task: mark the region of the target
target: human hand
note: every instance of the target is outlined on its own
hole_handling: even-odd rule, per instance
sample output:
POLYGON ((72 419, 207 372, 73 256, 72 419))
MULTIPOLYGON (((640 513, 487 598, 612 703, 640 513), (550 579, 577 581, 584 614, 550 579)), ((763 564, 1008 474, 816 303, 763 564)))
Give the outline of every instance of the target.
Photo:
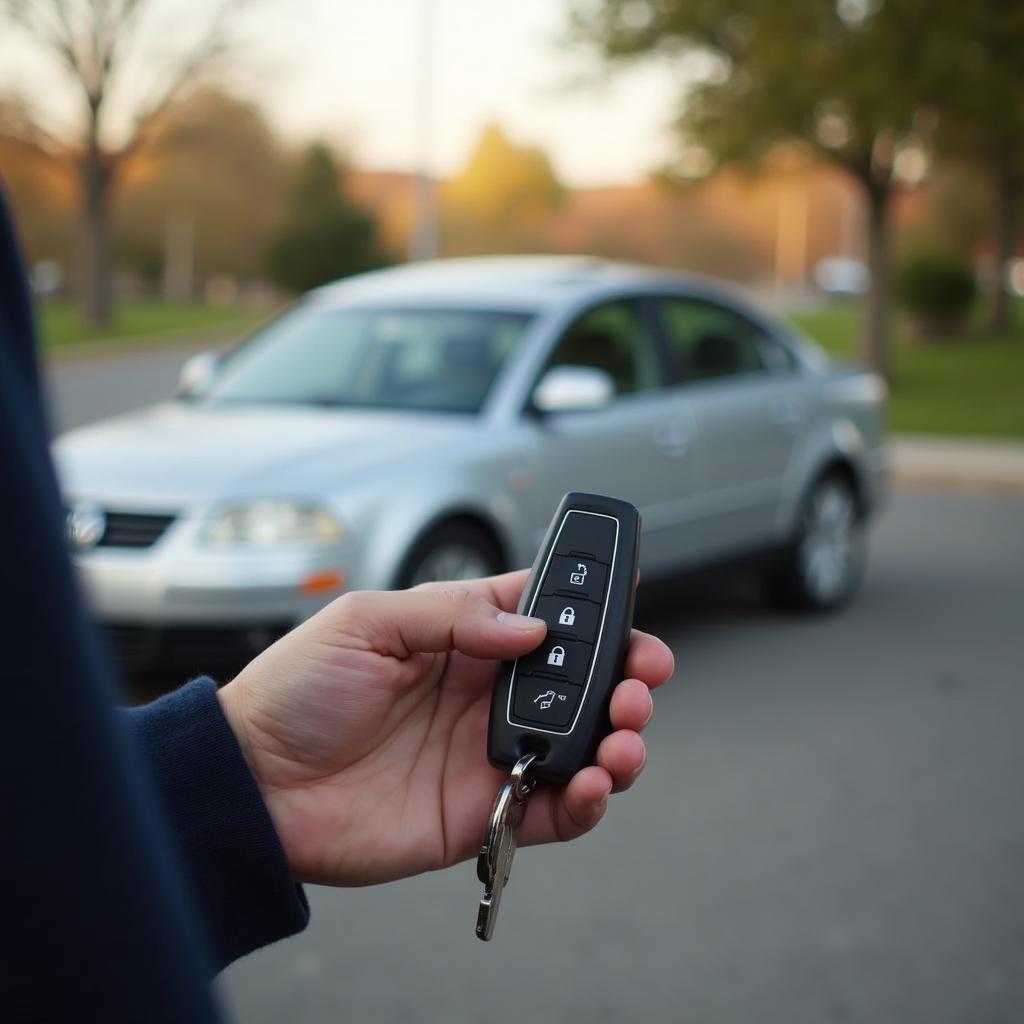
MULTIPOLYGON (((476 581, 428 585, 401 592, 355 592, 342 596, 254 659, 218 696, 262 794, 297 880, 339 885, 373 884, 445 866, 477 854, 495 792, 506 775, 486 761, 486 736, 496 659, 519 657, 538 646, 547 631, 543 621, 513 614, 528 575, 523 571, 476 581)), ((519 836, 522 845, 571 839, 593 828, 604 814, 608 793, 629 788, 646 763, 646 751, 639 733, 653 714, 650 690, 673 674, 673 655, 660 640, 634 630, 626 663, 626 678, 614 691, 609 712, 614 731, 599 746, 595 765, 584 768, 564 787, 539 786, 528 804, 519 836)))

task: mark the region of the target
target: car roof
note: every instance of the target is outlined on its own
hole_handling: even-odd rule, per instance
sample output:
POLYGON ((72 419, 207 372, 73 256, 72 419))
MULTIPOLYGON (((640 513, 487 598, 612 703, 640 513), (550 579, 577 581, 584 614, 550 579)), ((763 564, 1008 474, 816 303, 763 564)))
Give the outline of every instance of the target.
POLYGON ((640 291, 657 286, 714 296, 726 302, 738 296, 725 286, 704 277, 587 256, 538 255, 534 256, 490 256, 449 258, 407 264, 353 276, 324 286, 311 293, 308 301, 326 307, 372 306, 384 304, 472 307, 535 311, 605 291, 635 288, 640 291))

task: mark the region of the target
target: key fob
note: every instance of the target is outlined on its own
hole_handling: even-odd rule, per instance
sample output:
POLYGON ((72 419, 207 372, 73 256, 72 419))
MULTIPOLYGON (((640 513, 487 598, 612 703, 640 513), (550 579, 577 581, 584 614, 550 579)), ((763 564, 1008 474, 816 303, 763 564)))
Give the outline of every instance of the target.
POLYGON ((550 525, 523 592, 518 611, 544 619, 549 629, 544 642, 533 652, 500 665, 492 698, 488 737, 488 758, 495 766, 510 769, 525 753, 537 754, 529 773, 539 780, 565 784, 577 771, 592 763, 599 743, 610 730, 608 708, 613 689, 622 679, 633 616, 639 550, 640 514, 632 504, 614 498, 584 493, 569 493, 564 497, 550 525))

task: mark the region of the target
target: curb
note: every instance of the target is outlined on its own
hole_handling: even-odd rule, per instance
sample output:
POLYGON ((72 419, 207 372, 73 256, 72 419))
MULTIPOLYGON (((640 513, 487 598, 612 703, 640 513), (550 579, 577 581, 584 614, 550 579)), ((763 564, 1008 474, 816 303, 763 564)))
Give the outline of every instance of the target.
POLYGON ((997 439, 978 440, 969 438, 910 435, 897 435, 890 441, 891 479, 894 487, 906 487, 955 489, 970 492, 1019 496, 1024 494, 1024 443, 997 439))

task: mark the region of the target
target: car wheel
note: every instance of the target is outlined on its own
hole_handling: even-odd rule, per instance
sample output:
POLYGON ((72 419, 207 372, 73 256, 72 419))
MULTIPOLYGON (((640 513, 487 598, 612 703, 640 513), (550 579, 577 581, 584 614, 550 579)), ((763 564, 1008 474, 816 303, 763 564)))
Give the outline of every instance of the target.
POLYGON ((866 564, 867 548, 866 526, 853 485, 844 475, 832 472, 822 476, 812 487, 802 505, 798 537, 787 550, 780 565, 769 574, 765 581, 767 594, 772 602, 783 607, 822 611, 837 608, 849 601, 859 588, 866 564))
POLYGON ((502 570, 502 557, 498 545, 485 529, 471 521, 451 520, 432 529, 418 541, 408 556, 398 577, 398 587, 404 588, 441 580, 470 580, 494 574, 502 570))

